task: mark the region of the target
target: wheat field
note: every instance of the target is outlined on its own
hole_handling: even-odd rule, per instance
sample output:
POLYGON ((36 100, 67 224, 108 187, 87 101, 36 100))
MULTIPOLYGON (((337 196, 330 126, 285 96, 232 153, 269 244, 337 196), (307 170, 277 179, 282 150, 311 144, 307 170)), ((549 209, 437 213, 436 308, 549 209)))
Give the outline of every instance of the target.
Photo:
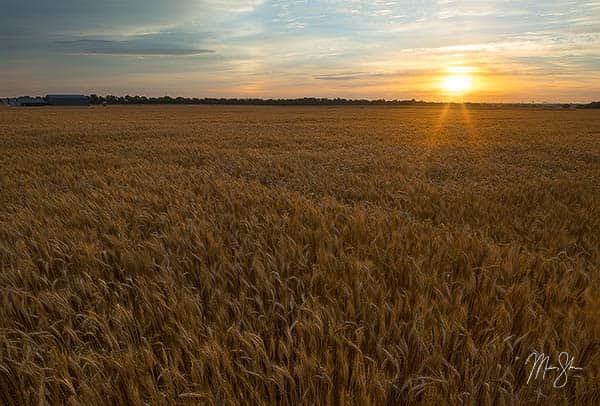
POLYGON ((0 108, 0 404, 41 404, 375 405, 418 404, 600 404, 600 115, 595 111, 451 107, 337 107, 117 106, 85 108, 0 108), (555 370, 528 382, 532 364, 525 362, 532 351, 545 352, 556 365, 559 352, 568 352, 578 370, 570 370, 564 386, 554 384, 555 370))

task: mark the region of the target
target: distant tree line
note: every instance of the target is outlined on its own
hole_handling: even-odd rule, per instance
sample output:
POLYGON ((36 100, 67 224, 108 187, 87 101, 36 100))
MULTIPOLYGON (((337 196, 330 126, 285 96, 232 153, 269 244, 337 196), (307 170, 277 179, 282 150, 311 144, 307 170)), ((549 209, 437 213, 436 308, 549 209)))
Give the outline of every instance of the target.
POLYGON ((588 104, 584 104, 578 105, 578 107, 583 108, 600 108, 600 101, 595 101, 588 104))
MULTIPOLYGON (((101 96, 93 94, 90 97, 90 103, 94 105, 110 104, 119 105, 167 104, 180 105, 406 105, 410 106, 421 105, 429 105, 446 104, 439 102, 432 102, 418 101, 414 99, 406 100, 395 100, 377 99, 373 100, 363 99, 329 98, 321 98, 311 97, 287 99, 238 98, 193 98, 162 96, 162 97, 132 96, 128 95, 124 96, 115 96, 113 95, 101 96)), ((514 103, 510 104, 500 103, 504 106, 529 107, 549 106, 567 108, 600 108, 600 101, 596 101, 588 104, 536 104, 514 103)), ((465 103, 472 106, 486 106, 495 105, 495 103, 465 103)))
MULTIPOLYGON (((116 105, 142 105, 146 104, 153 105, 165 104, 182 105, 285 105, 367 105, 388 105, 395 106, 438 105, 446 103, 419 101, 414 99, 406 100, 395 100, 377 99, 373 100, 363 99, 329 98, 319 98, 311 97, 287 99, 233 98, 189 98, 164 96, 160 97, 134 96, 116 96, 112 95, 100 96, 92 93, 89 97, 91 105, 101 105, 105 104, 116 105)), ((540 107, 563 108, 600 108, 600 101, 595 101, 587 104, 551 104, 545 103, 541 104, 535 103, 474 103, 470 102, 464 103, 470 106, 477 107, 496 106, 496 105, 512 107, 540 107)), ((1 104, 8 104, 11 99, 0 99, 1 104)))
POLYGON ((133 96, 128 95, 124 96, 115 96, 111 95, 103 96, 92 94, 90 97, 91 104, 168 104, 191 105, 199 105, 203 104, 212 105, 403 105, 434 104, 413 99, 409 100, 391 100, 379 99, 375 100, 335 98, 334 99, 309 97, 289 99, 271 99, 249 98, 191 98, 163 96, 159 97, 133 96))

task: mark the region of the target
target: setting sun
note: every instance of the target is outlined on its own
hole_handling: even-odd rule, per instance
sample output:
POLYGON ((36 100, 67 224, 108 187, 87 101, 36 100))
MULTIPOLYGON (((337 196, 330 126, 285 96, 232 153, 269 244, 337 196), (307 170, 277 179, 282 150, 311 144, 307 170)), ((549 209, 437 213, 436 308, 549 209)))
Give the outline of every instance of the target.
POLYGON ((464 92, 471 89, 472 85, 471 77, 464 75, 452 75, 454 76, 449 76, 445 78, 442 85, 445 90, 449 92, 455 93, 459 93, 464 92))

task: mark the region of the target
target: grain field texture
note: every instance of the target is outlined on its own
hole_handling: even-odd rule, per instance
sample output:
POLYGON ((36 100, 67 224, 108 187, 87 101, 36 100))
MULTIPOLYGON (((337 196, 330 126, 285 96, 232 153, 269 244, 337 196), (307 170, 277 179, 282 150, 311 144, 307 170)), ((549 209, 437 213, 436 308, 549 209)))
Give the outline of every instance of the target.
POLYGON ((0 404, 136 404, 427 405, 600 404, 600 114, 594 111, 560 111, 536 109, 478 109, 458 105, 441 107, 333 107, 117 106, 85 108, 0 108, 0 404), (582 371, 570 371, 567 385, 555 389, 552 378, 527 382, 531 365, 524 362, 533 350, 555 356, 566 350, 582 371))

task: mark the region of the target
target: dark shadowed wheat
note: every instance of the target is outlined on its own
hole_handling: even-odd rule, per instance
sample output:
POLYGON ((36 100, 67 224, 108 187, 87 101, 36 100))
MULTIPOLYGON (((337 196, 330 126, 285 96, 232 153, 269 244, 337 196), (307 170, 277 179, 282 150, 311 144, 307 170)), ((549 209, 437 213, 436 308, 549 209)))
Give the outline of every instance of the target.
POLYGON ((600 114, 587 111, 472 109, 456 106, 448 108, 143 107, 0 109, 0 401, 17 404, 413 404, 600 403, 600 114), (571 375, 565 388, 553 388, 551 379, 527 383, 529 368, 524 359, 535 349, 553 355, 567 350, 583 370, 571 375))

